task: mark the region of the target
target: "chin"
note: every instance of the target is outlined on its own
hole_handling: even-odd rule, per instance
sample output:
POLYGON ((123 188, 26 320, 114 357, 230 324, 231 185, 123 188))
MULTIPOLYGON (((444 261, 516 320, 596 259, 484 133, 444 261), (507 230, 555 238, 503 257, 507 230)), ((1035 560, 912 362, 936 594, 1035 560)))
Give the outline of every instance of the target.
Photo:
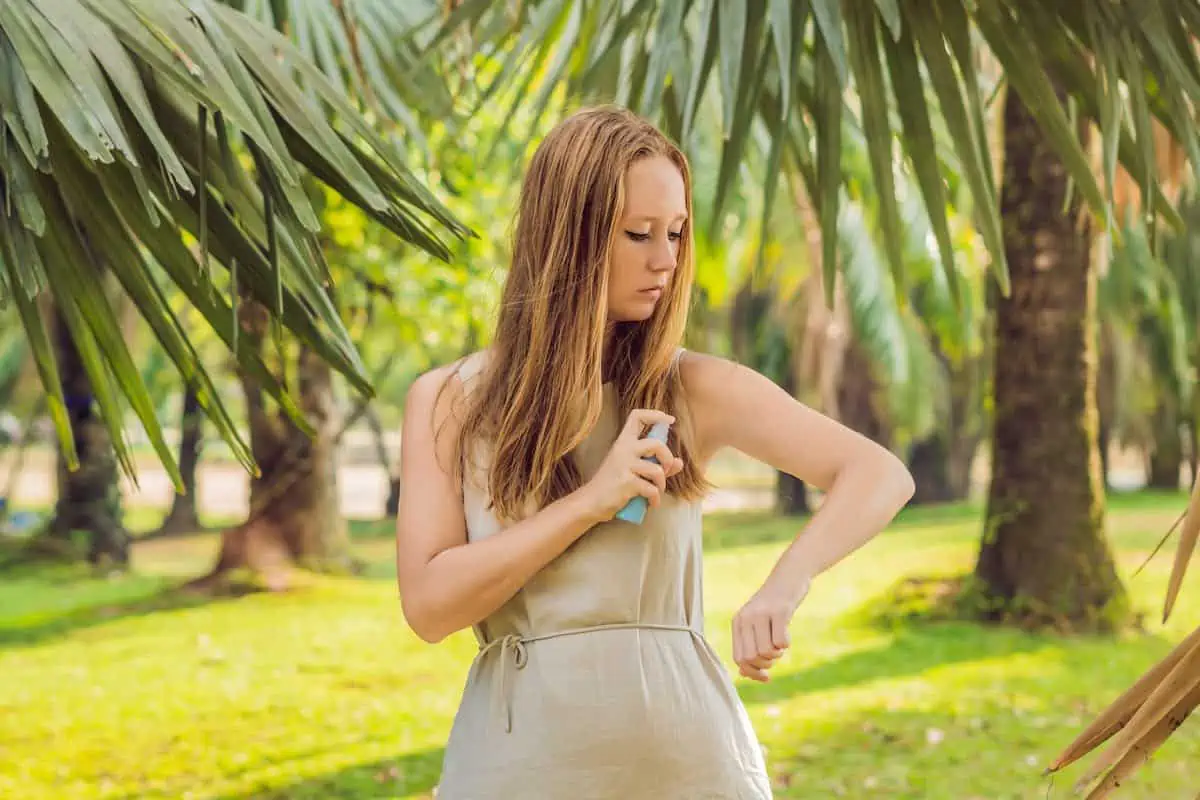
POLYGON ((610 310, 609 321, 616 323, 635 323, 644 322, 648 320, 653 316, 655 309, 653 305, 648 305, 644 307, 638 307, 636 306, 610 310))

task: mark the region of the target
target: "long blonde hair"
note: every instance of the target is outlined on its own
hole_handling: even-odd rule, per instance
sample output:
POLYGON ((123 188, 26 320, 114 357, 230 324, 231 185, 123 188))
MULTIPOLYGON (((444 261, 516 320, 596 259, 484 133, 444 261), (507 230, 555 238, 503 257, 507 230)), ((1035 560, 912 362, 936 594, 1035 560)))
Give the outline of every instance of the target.
POLYGON ((583 441, 600 417, 603 399, 602 354, 608 329, 607 300, 611 247, 624 207, 624 175, 634 161, 663 155, 678 167, 685 184, 688 219, 679 247, 675 273, 652 317, 644 322, 615 324, 607 357, 622 421, 633 408, 662 409, 678 417, 667 446, 684 460, 684 469, 668 481, 668 493, 695 500, 708 486, 693 458, 693 441, 682 401, 682 387, 674 355, 685 329, 694 270, 690 171, 685 155, 654 126, 621 107, 605 106, 578 111, 552 129, 532 157, 521 188, 511 259, 489 357, 463 408, 461 429, 454 451, 454 474, 459 481, 476 444, 486 442, 490 453, 487 490, 499 518, 517 520, 532 501, 537 509, 576 490, 582 479, 569 454, 583 441))

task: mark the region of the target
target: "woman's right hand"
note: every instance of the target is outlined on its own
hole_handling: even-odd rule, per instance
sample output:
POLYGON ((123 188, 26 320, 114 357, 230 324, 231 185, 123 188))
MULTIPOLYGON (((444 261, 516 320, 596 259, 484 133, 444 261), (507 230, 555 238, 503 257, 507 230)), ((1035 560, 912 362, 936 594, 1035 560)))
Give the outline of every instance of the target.
POLYGON ((588 497, 590 510, 598 521, 609 521, 635 496, 645 497, 651 507, 657 507, 666 488, 666 480, 683 469, 683 460, 673 455, 666 444, 650 438, 641 438, 642 431, 649 426, 662 422, 673 425, 675 417, 660 411, 636 409, 630 413, 622 430, 596 473, 580 490, 588 497), (658 465, 645 459, 649 455, 658 459, 658 465))

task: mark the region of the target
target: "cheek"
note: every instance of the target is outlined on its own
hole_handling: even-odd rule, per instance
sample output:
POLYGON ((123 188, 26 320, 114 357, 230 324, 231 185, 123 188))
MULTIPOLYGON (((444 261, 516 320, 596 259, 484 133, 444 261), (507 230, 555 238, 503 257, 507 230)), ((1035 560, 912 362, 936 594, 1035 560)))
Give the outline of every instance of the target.
POLYGON ((609 281, 610 287, 618 290, 627 285, 636 265, 635 260, 635 254, 630 252, 630 247, 625 243, 619 243, 612 246, 611 255, 609 281))

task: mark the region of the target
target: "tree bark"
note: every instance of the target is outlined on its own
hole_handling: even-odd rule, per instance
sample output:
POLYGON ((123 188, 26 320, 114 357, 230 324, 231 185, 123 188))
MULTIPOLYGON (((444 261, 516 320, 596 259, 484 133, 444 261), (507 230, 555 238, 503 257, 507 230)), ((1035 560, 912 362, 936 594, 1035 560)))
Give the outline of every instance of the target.
POLYGON ((371 431, 376 452, 376 456, 380 466, 388 476, 389 492, 385 501, 385 517, 392 518, 397 516, 399 508, 400 482, 397 472, 392 465, 392 461, 387 450, 385 434, 380 419, 373 407, 366 407, 364 414, 364 418, 371 431))
POLYGON ((154 537, 199 531, 202 527, 199 521, 196 502, 197 494, 197 472, 201 452, 204 415, 195 390, 190 386, 185 388, 180 419, 181 437, 179 451, 179 468, 185 492, 174 496, 171 508, 154 537))
POLYGON ((1005 166, 1001 204, 1006 254, 1013 283, 1009 298, 997 297, 992 470, 984 534, 975 573, 986 601, 986 615, 1084 629, 1105 628, 1123 612, 1125 596, 1104 536, 1104 508, 1097 437, 1095 324, 1096 276, 1092 259, 1092 225, 1075 190, 1066 207, 1067 171, 1016 93, 1008 91, 1005 109, 1005 166))
POLYGON ((1098 412, 1098 447, 1100 456, 1102 485, 1107 487, 1110 470, 1110 452, 1117 411, 1117 394, 1116 359, 1110 323, 1100 321, 1098 325, 1099 357, 1096 385, 1096 392, 1098 412))
POLYGON ((971 471, 986 428, 982 396, 986 391, 985 371, 987 362, 985 355, 967 357, 962 361, 954 362, 944 354, 938 343, 936 352, 949 377, 947 414, 928 437, 912 444, 909 449, 908 465, 914 477, 916 488, 911 505, 951 502, 968 498, 971 488, 971 471))
POLYGON ((94 565, 124 568, 129 566, 130 536, 123 524, 117 460, 110 435, 96 407, 90 381, 65 320, 56 307, 53 315, 57 365, 62 385, 79 465, 75 471, 68 470, 61 446, 57 447, 57 499, 54 515, 45 533, 49 546, 61 552, 74 553, 78 535, 82 537, 87 560, 94 565))
POLYGON ((923 505, 950 502, 966 495, 958 495, 951 481, 949 466, 950 456, 946 433, 938 431, 932 435, 913 444, 909 450, 908 465, 915 484, 915 490, 910 505, 923 505))
MULTIPOLYGON (((249 420, 251 449, 262 475, 250 479, 250 511, 244 523, 223 533, 221 550, 210 574, 194 583, 205 584, 234 569, 247 569, 264 577, 269 588, 282 589, 288 586, 290 569, 294 566, 320 571, 342 571, 350 569, 348 528, 340 513, 336 471, 336 440, 339 417, 333 393, 332 369, 316 354, 301 346, 296 369, 299 405, 316 433, 311 438, 293 424, 282 411, 268 407, 260 385, 245 372, 240 373, 249 420)), ((261 348, 268 322, 267 309, 248 300, 240 306, 242 329, 261 348)))
POLYGON ((841 374, 841 379, 837 389, 838 399, 839 419, 842 423, 887 448, 891 449, 893 438, 893 430, 879 399, 880 387, 871 372, 871 363, 858 343, 852 341, 846 349, 841 374))
POLYGON ((787 516, 796 516, 809 514, 811 509, 808 502, 806 486, 805 482, 783 471, 776 471, 776 482, 775 502, 777 514, 787 516))
POLYGON ((1148 473, 1147 484, 1150 488, 1174 491, 1179 489, 1181 468, 1184 457, 1182 439, 1177 408, 1172 398, 1161 395, 1152 415, 1153 441, 1152 448, 1148 454, 1148 473))
MULTIPOLYGON (((791 395, 795 396, 798 382, 790 345, 780 338, 773 340, 771 345, 781 350, 769 355, 764 340, 770 320, 772 297, 770 289, 756 291, 748 280, 735 295, 730 312, 730 335, 731 349, 736 359, 763 373, 791 395)), ((791 474, 776 470, 775 504, 777 513, 790 516, 807 514, 810 510, 805 483, 791 474)))

